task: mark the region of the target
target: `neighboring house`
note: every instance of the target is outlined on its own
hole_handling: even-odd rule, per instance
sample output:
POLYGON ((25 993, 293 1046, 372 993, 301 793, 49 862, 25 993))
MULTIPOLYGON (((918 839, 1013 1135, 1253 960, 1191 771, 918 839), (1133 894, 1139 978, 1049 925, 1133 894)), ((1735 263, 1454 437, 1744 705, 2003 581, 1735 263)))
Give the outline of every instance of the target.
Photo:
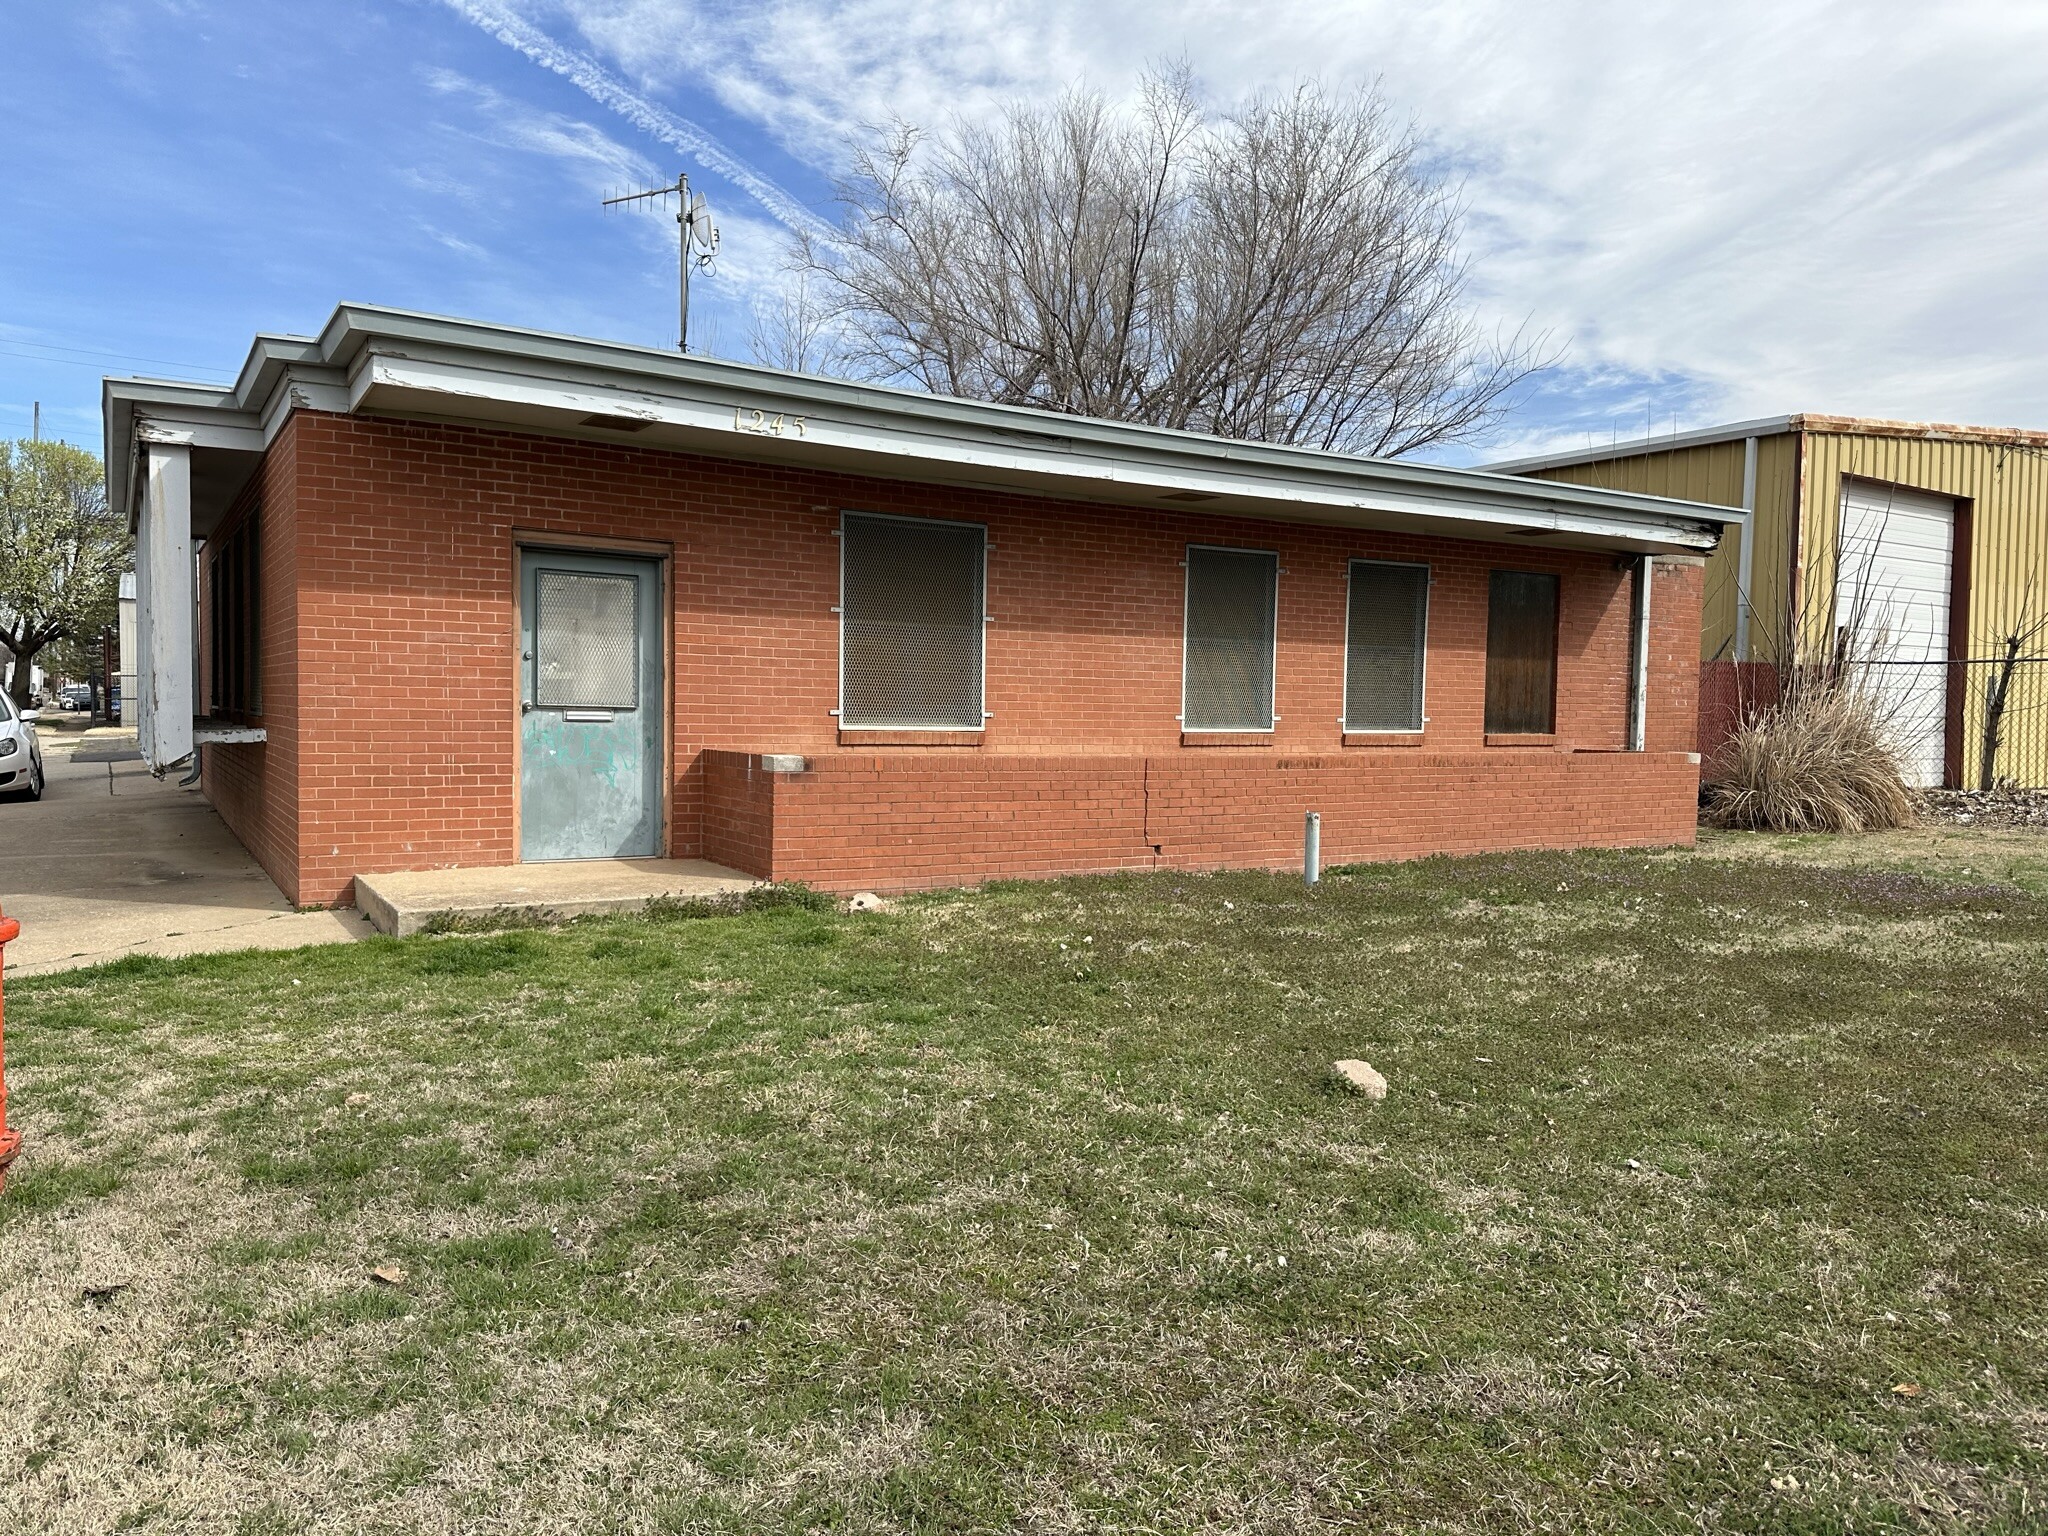
POLYGON ((1768 697, 1770 679, 1739 675, 1741 666, 1775 667, 1802 625, 1809 655, 1834 654, 1847 627, 1859 627, 1879 658, 1908 778, 1922 786, 1983 786, 1985 725, 2010 636, 2041 624, 2010 676, 1994 776, 2028 785, 2048 784, 2048 521, 2048 432, 1805 415, 1779 417, 1488 466, 1495 471, 1752 509, 1747 536, 1735 535, 1710 559, 1704 595, 1701 746, 1709 755, 1733 722, 1735 694, 1768 697))
POLYGON ((201 751, 205 792, 294 902, 345 902, 356 872, 633 855, 702 856, 762 877, 888 889, 1075 871, 1297 864, 1305 812, 1318 811, 1330 862, 1512 847, 1686 843, 1695 825, 1699 597, 1704 560, 1739 513, 1635 495, 1192 435, 795 375, 695 356, 348 305, 315 338, 259 337, 233 388, 108 380, 104 393, 109 496, 138 528, 140 733, 145 757, 161 770, 201 751))

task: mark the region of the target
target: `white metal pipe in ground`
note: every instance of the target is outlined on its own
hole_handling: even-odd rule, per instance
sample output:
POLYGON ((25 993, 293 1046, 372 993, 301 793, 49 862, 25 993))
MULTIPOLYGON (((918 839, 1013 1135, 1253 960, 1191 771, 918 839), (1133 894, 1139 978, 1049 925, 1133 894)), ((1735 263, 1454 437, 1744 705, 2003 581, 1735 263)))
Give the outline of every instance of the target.
POLYGON ((1749 515, 1739 534, 1734 660, 1747 661, 1750 656, 1750 630, 1754 621, 1752 590, 1756 536, 1756 520, 1755 516, 1758 438, 1750 435, 1745 442, 1742 499, 1742 508, 1749 515))
POLYGON ((1303 868, 1305 885, 1313 886, 1319 882, 1321 857, 1320 846, 1321 822, 1320 814, 1312 811, 1305 815, 1303 868))

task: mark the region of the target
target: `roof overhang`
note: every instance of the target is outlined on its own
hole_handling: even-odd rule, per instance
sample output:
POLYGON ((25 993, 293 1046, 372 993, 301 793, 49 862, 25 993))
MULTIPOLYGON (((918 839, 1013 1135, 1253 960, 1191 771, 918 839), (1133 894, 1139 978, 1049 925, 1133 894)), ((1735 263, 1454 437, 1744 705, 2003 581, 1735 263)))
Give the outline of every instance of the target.
POLYGON ((115 511, 125 513, 134 532, 139 501, 140 445, 153 442, 191 447, 196 536, 204 537, 241 490, 259 462, 266 440, 256 415, 240 406, 231 389, 165 381, 108 379, 103 383, 103 425, 108 499, 115 511), (199 507, 209 509, 204 526, 199 525, 199 507))
POLYGON ((1800 419, 1795 416, 1778 416, 1659 436, 1616 442, 1609 445, 1502 461, 1483 466, 1488 473, 1524 475, 1545 470, 1708 446, 1755 437, 1771 436, 1797 429, 1800 419))
POLYGON ((109 499, 130 510, 138 446, 158 433, 183 434, 194 449, 194 535, 202 538, 295 408, 472 425, 650 449, 1125 506, 1474 538, 1539 538, 1545 545, 1653 554, 1706 554, 1743 514, 1733 509, 1517 477, 1249 442, 930 395, 646 348, 359 305, 341 305, 317 338, 259 337, 234 385, 224 390, 140 380, 108 380, 105 389, 109 499), (233 455, 240 481, 214 455, 233 455))
POLYGON ((1731 423, 1718 426, 1498 462, 1485 466, 1486 472, 1524 475, 1552 469, 1605 462, 1795 432, 1849 436, 1897 438, 2033 449, 2048 447, 2048 431, 1807 413, 1798 413, 1731 423))

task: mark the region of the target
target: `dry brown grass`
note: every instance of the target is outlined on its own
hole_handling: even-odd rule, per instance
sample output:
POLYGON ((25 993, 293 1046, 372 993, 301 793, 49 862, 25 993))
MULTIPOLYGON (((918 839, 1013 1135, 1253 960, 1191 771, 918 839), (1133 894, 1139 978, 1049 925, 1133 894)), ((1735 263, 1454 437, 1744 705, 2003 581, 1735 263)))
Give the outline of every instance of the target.
POLYGON ((1706 815, 1718 827, 1783 832, 1860 832, 1910 826, 1917 820, 1914 798, 1902 781, 1881 704, 1866 690, 1844 687, 1802 689, 1746 722, 1732 736, 1717 761, 1717 776, 1707 787, 1706 815))
POLYGON ((1868 861, 1934 831, 1853 840, 1718 833, 1696 853, 1531 854, 1333 871, 1313 892, 1278 874, 1130 877, 914 897, 883 916, 780 910, 124 964, 9 987, 10 1109, 30 1136, 0 1214, 0 1533, 528 1533, 615 1536, 1149 1531, 1162 1533, 1955 1532, 2034 1536, 2048 1473, 2048 904, 1961 861, 2023 861, 2006 832, 1921 879, 1868 861), (1394 1091, 1372 1105, 1335 1088, 1328 1063, 1356 1053, 1386 1070, 1394 1091))

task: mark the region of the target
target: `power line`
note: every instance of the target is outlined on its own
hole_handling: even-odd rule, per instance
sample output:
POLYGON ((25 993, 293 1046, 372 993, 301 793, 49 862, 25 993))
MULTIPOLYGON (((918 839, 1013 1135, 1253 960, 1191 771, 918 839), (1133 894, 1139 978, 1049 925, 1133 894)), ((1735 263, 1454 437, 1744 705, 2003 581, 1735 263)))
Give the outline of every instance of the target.
POLYGON ((97 366, 77 359, 94 358, 172 368, 217 378, 232 377, 230 373, 213 367, 184 362, 64 346, 56 344, 10 337, 0 337, 0 355, 11 355, 59 365, 88 367, 97 366), (72 354, 68 357, 49 357, 38 355, 42 351, 72 354), (21 348, 34 348, 40 351, 22 351, 21 348))

